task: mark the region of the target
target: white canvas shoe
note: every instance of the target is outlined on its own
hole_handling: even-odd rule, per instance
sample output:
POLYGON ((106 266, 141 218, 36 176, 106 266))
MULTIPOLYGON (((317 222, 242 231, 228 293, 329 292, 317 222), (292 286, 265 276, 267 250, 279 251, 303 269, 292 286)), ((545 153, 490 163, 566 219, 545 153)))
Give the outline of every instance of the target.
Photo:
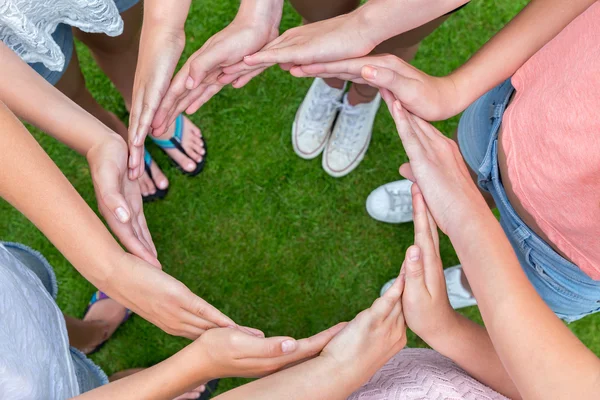
POLYGON ((371 138, 373 123, 381 102, 381 95, 378 93, 374 100, 368 103, 360 104, 353 106, 348 103, 347 94, 344 98, 340 112, 332 133, 325 147, 322 164, 325 171, 330 175, 334 177, 341 177, 346 175, 356 168, 362 160, 368 148, 371 138))
POLYGON ((312 84, 296 114, 292 129, 292 142, 295 153, 303 159, 312 159, 318 156, 323 150, 331 133, 333 123, 340 107, 345 88, 339 89, 333 88, 328 85, 320 78, 316 78, 312 84))
MULTIPOLYGON (((449 301, 453 309, 457 309, 477 305, 477 301, 469 290, 463 286, 461 278, 463 272, 461 264, 456 266, 451 267, 444 270, 449 301)), ((392 279, 383 286, 380 292, 381 297, 392 285, 396 279, 392 279)))
POLYGON ((412 221, 413 217, 412 196, 411 192, 412 182, 408 180, 400 180, 382 185, 371 192, 366 201, 366 208, 368 213, 373 219, 384 222, 397 224, 412 221))

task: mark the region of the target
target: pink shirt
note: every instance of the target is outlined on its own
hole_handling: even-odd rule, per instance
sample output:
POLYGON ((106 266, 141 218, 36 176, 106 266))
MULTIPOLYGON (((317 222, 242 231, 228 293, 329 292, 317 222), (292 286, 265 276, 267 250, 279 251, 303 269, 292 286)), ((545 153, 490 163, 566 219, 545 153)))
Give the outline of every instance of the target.
POLYGON ((508 175, 515 194, 529 214, 533 217, 541 229, 558 249, 594 280, 600 280, 600 2, 596 2, 525 63, 513 76, 512 83, 516 90, 514 99, 504 114, 502 144, 505 151, 508 175))

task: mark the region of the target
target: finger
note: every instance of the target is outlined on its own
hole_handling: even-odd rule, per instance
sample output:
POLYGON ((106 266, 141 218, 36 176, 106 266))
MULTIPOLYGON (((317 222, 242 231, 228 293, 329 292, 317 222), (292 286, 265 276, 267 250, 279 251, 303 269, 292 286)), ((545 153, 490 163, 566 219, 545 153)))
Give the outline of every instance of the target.
POLYGON ((380 93, 387 106, 390 113, 391 115, 393 112, 393 104, 396 100, 396 99, 392 93, 388 90, 384 88, 380 88, 380 93))
POLYGON ((232 86, 237 89, 241 88, 246 85, 249 81, 263 72, 266 68, 261 68, 243 75, 236 80, 232 83, 232 86))
POLYGON ((255 336, 263 338, 265 337, 265 333, 258 329, 245 326, 239 326, 238 324, 238 328, 254 336, 255 336))
POLYGON ((100 199, 120 223, 126 223, 130 221, 131 217, 131 211, 123 193, 122 194, 121 179, 121 173, 118 167, 113 163, 107 163, 109 162, 103 164, 101 168, 98 169, 95 175, 95 182, 98 188, 100 199))
MULTIPOLYGON (((439 236, 437 224, 430 211, 427 205, 427 201, 424 201, 424 204, 429 223, 431 235, 438 258, 441 258, 439 246, 439 236)), ((422 193, 418 185, 412 185, 416 187, 412 188, 414 193, 422 193)))
POLYGON ((130 180, 134 181, 139 178, 139 167, 144 163, 143 159, 144 155, 144 146, 139 147, 133 146, 129 146, 129 169, 128 176, 130 180))
POLYGON ((214 47, 202 52, 192 60, 190 64, 188 77, 186 79, 185 85, 186 89, 191 90, 197 87, 205 78, 209 73, 219 65, 224 62, 228 54, 224 54, 220 51, 218 51, 218 47, 214 47))
POLYGON ((142 107, 137 126, 132 142, 133 145, 139 147, 143 145, 145 137, 151 130, 151 125, 157 111, 159 105, 162 99, 160 93, 147 90, 144 96, 142 107))
POLYGON ((323 348, 348 324, 345 322, 341 322, 317 334, 305 339, 298 340, 298 346, 299 352, 306 354, 312 355, 320 353, 323 348))
POLYGON ((435 264, 437 260, 437 254, 428 217, 424 199, 417 184, 413 184, 412 190, 413 213, 415 244, 421 251, 421 257, 425 266, 426 272, 426 282, 427 280, 427 266, 435 264))
POLYGON ((423 259, 421 256, 421 251, 419 247, 413 244, 406 252, 405 279, 405 288, 403 298, 407 298, 417 302, 422 298, 423 293, 430 295, 426 287, 424 274, 423 259))
POLYGON ((172 81, 156 112, 154 119, 151 126, 155 131, 155 135, 160 135, 165 132, 160 131, 156 131, 158 128, 164 125, 165 120, 170 111, 174 107, 177 100, 188 91, 185 86, 185 81, 189 72, 189 65, 186 63, 182 68, 175 76, 172 81))
POLYGON ((160 265, 160 264, 156 257, 144 241, 139 238, 131 223, 123 224, 117 221, 113 218, 107 218, 106 220, 111 230, 117 237, 120 243, 132 254, 153 265, 160 265))
POLYGON ((182 324, 181 329, 181 330, 174 334, 178 336, 184 337, 191 340, 195 340, 200 337, 200 336, 206 332, 206 330, 194 325, 184 324, 182 324))
POLYGON ((279 64, 280 68, 285 71, 290 71, 293 66, 294 68, 295 64, 293 63, 281 63, 283 64, 279 64))
MULTIPOLYGON (((140 210, 140 211, 137 215, 137 220, 139 225, 141 229, 142 234, 147 243, 150 244, 152 250, 156 257, 157 255, 157 251, 148 227, 146 219, 144 213, 140 210)), ((140 204, 140 209, 143 206, 140 204)), ((141 203, 141 195, 140 197, 140 202, 141 203)))
POLYGON ((243 60, 239 62, 229 66, 223 67, 223 73, 226 75, 238 75, 254 69, 257 67, 253 66, 250 66, 246 64, 243 60))
POLYGON ((184 309, 200 318, 207 320, 221 327, 236 326, 235 322, 217 309, 199 297, 194 294, 188 289, 187 297, 183 302, 183 304, 187 304, 184 309))
POLYGON ((415 131, 409 120, 409 115, 402 107, 399 101, 397 100, 393 102, 392 111, 392 115, 394 120, 401 140, 410 161, 416 160, 417 161, 422 159, 426 151, 418 135, 418 132, 415 131))
POLYGON ((299 49, 300 46, 294 45, 293 44, 285 47, 276 47, 266 48, 252 55, 244 57, 244 61, 247 65, 254 66, 261 64, 270 64, 270 65, 287 63, 304 64, 309 63, 312 57, 313 57, 307 49, 299 49), (301 53, 300 50, 304 50, 304 53, 301 53))
POLYGON ((190 391, 188 392, 175 398, 174 400, 191 400, 200 398, 202 391, 190 391))
POLYGON ((274 358, 295 352, 298 348, 298 343, 294 338, 288 337, 281 337, 259 338, 255 336, 240 332, 239 334, 232 337, 233 345, 244 355, 240 358, 274 358))
POLYGON ((185 110, 188 115, 196 112, 207 102, 222 89, 223 86, 219 84, 214 84, 209 86, 199 98, 195 101, 185 110))
POLYGON ((418 95, 417 86, 420 82, 402 75, 391 69, 385 67, 372 65, 366 65, 361 69, 360 74, 370 85, 390 90, 398 100, 403 103, 410 104, 414 101, 416 95, 418 95))
POLYGON ((416 179, 412 170, 412 168, 409 163, 405 163, 400 166, 399 172, 400 174, 401 175, 412 182, 416 182, 416 179))

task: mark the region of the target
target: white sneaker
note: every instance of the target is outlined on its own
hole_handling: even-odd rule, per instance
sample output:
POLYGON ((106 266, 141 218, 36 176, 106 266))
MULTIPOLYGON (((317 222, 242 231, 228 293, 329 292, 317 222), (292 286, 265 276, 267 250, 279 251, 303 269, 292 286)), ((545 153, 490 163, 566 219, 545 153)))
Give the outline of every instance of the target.
POLYGON ((324 148, 331 131, 333 123, 338 112, 345 89, 345 84, 343 89, 332 88, 328 85, 320 78, 315 78, 296 114, 292 129, 292 142, 295 153, 303 159, 312 159, 318 156, 324 148))
POLYGON ((374 219, 382 222, 393 223, 402 223, 412 221, 413 217, 412 197, 411 192, 412 182, 408 180, 400 180, 382 185, 371 192, 366 201, 366 208, 369 215, 374 219))
POLYGON ((346 175, 356 168, 363 158, 368 148, 371 138, 373 123, 381 102, 381 95, 378 93, 374 100, 368 103, 360 104, 353 106, 348 103, 347 94, 344 98, 339 115, 331 136, 327 142, 322 163, 324 170, 330 175, 334 177, 341 177, 346 175))
MULTIPOLYGON (((461 264, 456 266, 451 267, 444 270, 449 301, 453 309, 457 309, 477 305, 476 300, 468 289, 463 286, 461 279, 462 273, 463 273, 461 264)), ((380 297, 392 286, 396 279, 392 279, 383 286, 380 292, 380 297)))

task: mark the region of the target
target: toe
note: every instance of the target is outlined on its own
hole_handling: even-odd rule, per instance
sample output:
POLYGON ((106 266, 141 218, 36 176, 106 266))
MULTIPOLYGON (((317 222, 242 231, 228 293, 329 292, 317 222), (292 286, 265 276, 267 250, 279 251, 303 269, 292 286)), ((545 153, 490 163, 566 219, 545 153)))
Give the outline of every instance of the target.
POLYGON ((153 177, 153 186, 161 190, 165 190, 168 187, 169 183, 167 178, 160 168, 159 168, 157 164, 153 162, 151 166, 151 169, 153 177))

